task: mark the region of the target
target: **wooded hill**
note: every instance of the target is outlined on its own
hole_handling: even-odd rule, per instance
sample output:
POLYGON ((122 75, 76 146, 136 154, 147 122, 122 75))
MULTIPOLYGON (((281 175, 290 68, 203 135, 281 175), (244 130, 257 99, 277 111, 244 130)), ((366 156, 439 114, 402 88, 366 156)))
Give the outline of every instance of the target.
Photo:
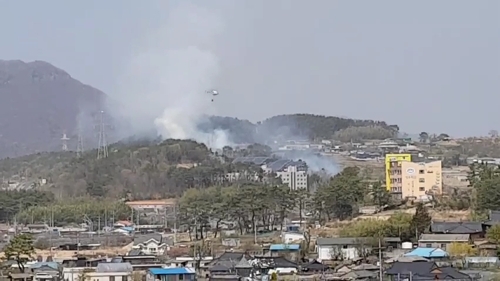
MULTIPOLYGON (((84 196, 122 198, 131 194, 135 199, 143 199, 167 197, 181 194, 185 189, 194 187, 205 188, 214 185, 226 185, 226 179, 224 175, 228 172, 246 170, 259 171, 258 167, 251 167, 241 164, 235 165, 228 163, 224 165, 224 157, 215 155, 203 144, 188 140, 174 140, 170 139, 159 143, 146 142, 136 142, 128 144, 114 144, 109 147, 109 157, 102 159, 97 159, 97 150, 87 151, 79 159, 74 152, 62 152, 42 153, 16 158, 0 160, 0 176, 6 179, 23 182, 36 188, 53 192, 59 198, 84 196), (47 183, 43 184, 42 179, 46 179, 47 183)), ((256 144, 238 153, 249 156, 262 156, 263 152, 271 150, 260 145, 256 144)))
POLYGON ((233 143, 262 143, 266 141, 277 139, 306 139, 313 140, 334 138, 347 141, 351 140, 370 139, 382 139, 394 137, 400 129, 397 125, 389 125, 383 121, 363 120, 308 114, 291 114, 287 115, 278 115, 254 124, 247 120, 243 120, 235 118, 213 116, 208 118, 207 121, 199 124, 199 129, 209 132, 218 129, 228 131, 233 143))

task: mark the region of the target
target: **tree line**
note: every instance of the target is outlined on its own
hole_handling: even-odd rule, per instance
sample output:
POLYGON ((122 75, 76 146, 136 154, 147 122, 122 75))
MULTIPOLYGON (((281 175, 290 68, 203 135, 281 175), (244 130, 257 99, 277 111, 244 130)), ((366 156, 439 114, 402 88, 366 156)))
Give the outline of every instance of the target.
POLYGON ((338 174, 328 179, 314 176, 309 177, 309 184, 318 186, 317 191, 313 193, 305 189, 297 190, 291 190, 288 186, 277 183, 270 184, 266 182, 241 183, 225 187, 221 186, 213 186, 205 189, 195 188, 186 190, 179 200, 179 208, 180 222, 200 237, 211 229, 216 236, 219 231, 221 224, 232 222, 240 234, 252 233, 257 229, 269 231, 277 229, 282 229, 284 220, 294 218, 302 221, 305 217, 323 222, 334 219, 344 220, 353 217, 358 213, 359 207, 367 203, 383 206, 390 203, 389 193, 379 182, 371 185, 363 181, 359 168, 355 167, 348 167, 338 174))

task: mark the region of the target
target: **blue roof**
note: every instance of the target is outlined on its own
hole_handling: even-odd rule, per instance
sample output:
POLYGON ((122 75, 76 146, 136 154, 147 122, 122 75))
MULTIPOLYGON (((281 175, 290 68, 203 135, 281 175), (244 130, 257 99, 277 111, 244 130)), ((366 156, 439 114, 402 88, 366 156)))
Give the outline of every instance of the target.
POLYGON ((300 248, 300 244, 273 244, 270 246, 270 250, 273 251, 277 251, 294 250, 299 250, 300 248))
POLYGON ((195 274, 195 272, 192 268, 178 267, 176 268, 150 268, 149 271, 150 272, 154 275, 172 275, 191 274, 195 274))
POLYGON ((449 256, 449 254, 445 251, 441 249, 437 248, 421 248, 419 247, 408 253, 404 255, 407 256, 417 256, 427 258, 441 258, 449 256))

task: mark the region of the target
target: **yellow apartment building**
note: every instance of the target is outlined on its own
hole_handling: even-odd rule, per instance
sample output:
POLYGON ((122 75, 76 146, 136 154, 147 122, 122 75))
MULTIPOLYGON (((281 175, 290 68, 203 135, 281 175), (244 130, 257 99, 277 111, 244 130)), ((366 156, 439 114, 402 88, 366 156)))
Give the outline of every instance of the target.
POLYGON ((428 194, 442 194, 442 161, 434 161, 432 162, 424 163, 402 162, 401 169, 402 174, 401 191, 402 198, 417 199, 426 199, 428 194))
POLYGON ((386 154, 385 159, 386 188, 390 192, 395 192, 393 187, 400 187, 401 179, 401 171, 400 167, 402 162, 411 162, 411 158, 412 158, 411 154, 386 154))

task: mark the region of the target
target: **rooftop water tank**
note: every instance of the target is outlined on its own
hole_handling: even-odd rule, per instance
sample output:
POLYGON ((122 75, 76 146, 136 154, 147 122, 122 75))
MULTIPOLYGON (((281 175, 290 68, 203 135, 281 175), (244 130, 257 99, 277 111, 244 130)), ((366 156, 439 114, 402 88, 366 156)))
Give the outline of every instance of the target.
POLYGON ((403 242, 402 245, 402 249, 412 249, 413 247, 413 246, 412 242, 403 242))

